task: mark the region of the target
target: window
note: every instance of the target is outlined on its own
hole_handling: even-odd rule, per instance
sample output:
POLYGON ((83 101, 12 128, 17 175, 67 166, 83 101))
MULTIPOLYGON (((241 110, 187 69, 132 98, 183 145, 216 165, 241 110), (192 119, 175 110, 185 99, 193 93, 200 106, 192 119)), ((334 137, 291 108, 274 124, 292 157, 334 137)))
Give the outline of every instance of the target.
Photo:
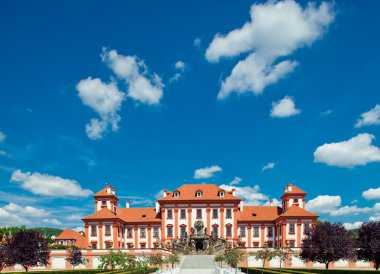
POLYGON ((102 201, 102 206, 106 206, 106 201, 102 201))
POLYGON ((111 229, 110 225, 105 225, 105 235, 107 236, 111 235, 111 229))
POLYGON ((228 237, 232 236, 232 233, 231 226, 227 226, 229 227, 226 227, 226 236, 230 236, 228 237))
POLYGON ((254 235, 252 236, 256 237, 259 237, 259 227, 254 227, 254 235))
POLYGON ((220 191, 219 193, 219 197, 224 197, 224 191, 220 191))
POLYGON ((186 219, 186 210, 185 209, 181 209, 180 216, 181 219, 186 219))
POLYGON ((217 209, 213 209, 213 218, 216 219, 218 218, 218 210, 217 209))
POLYGON ((212 230, 213 236, 218 236, 218 227, 216 226, 214 226, 212 230))
POLYGON ((226 217, 227 219, 231 219, 232 218, 231 215, 231 209, 227 209, 226 212, 226 217))
POLYGON ((289 245, 290 243, 289 247, 294 248, 295 246, 295 242, 294 241, 290 241, 289 245))
POLYGON ((310 225, 308 224, 304 224, 304 234, 305 234, 309 233, 310 229, 310 225))
POLYGON ((154 227, 153 230, 153 237, 155 238, 159 237, 159 229, 156 227, 154 227))
POLYGON ((167 211, 167 219, 172 219, 173 218, 172 214, 173 216, 172 210, 170 209, 168 210, 167 211))
POLYGON ((254 242, 253 245, 255 247, 259 247, 259 242, 254 242))
POLYGON ((295 234, 295 225, 293 224, 289 224, 289 234, 295 234))
POLYGON ((97 244, 96 243, 92 243, 91 246, 92 249, 97 249, 97 244))
POLYGON ((167 236, 169 237, 173 237, 173 228, 174 227, 170 226, 168 227, 167 228, 167 236))
POLYGON ((196 193, 196 197, 202 197, 202 192, 201 191, 197 191, 196 193))
POLYGON ((140 228, 140 236, 141 238, 145 238, 146 234, 145 232, 145 228, 140 228))
POLYGON ((94 225, 92 225, 91 228, 91 236, 97 236, 97 227, 94 225))
POLYGON ((197 219, 201 219, 202 217, 202 210, 201 209, 197 209, 197 219))
POLYGON ((176 198, 180 196, 179 193, 180 192, 174 192, 174 195, 172 195, 176 198))
POLYGON ((140 248, 145 249, 146 248, 146 244, 145 243, 141 243, 140 246, 140 248))
POLYGON ((240 235, 241 237, 245 237, 245 227, 241 227, 240 230, 240 235))
POLYGON ((268 227, 267 229, 268 233, 269 234, 266 236, 271 237, 273 236, 273 228, 272 227, 268 227))
POLYGON ((133 229, 128 228, 127 231, 127 236, 128 238, 132 238, 133 237, 132 230, 133 229))
POLYGON ((106 249, 111 249, 112 247, 111 243, 110 242, 106 242, 106 249))
POLYGON ((182 237, 184 237, 186 234, 186 227, 185 226, 181 226, 180 231, 182 237))
POLYGON ((268 243, 267 241, 268 247, 273 247, 273 242, 269 241, 268 243))

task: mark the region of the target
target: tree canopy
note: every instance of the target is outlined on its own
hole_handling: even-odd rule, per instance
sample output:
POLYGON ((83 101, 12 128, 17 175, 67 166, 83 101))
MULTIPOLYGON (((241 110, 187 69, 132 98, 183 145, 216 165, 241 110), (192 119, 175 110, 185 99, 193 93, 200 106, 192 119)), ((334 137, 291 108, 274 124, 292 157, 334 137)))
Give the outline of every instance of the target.
POLYGON ((354 257, 354 243, 350 235, 343 226, 342 224, 338 223, 332 224, 328 222, 324 222, 316 225, 316 227, 307 232, 301 246, 301 250, 300 257, 305 261, 319 262, 325 264, 327 270, 329 263, 343 259, 350 259, 354 257))
POLYGON ((380 269, 379 268, 380 262, 380 222, 379 221, 375 222, 370 222, 362 224, 358 232, 357 247, 357 251, 358 259, 369 261, 374 261, 376 270, 380 269))

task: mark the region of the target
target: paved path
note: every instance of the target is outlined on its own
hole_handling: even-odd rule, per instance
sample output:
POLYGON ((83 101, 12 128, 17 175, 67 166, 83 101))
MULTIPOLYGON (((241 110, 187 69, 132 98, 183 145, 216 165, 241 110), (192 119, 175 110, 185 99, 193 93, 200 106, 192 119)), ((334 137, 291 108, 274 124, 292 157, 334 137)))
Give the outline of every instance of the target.
POLYGON ((181 266, 181 270, 180 274, 212 274, 214 273, 215 265, 213 256, 209 255, 187 255, 189 256, 185 256, 184 260, 181 266))

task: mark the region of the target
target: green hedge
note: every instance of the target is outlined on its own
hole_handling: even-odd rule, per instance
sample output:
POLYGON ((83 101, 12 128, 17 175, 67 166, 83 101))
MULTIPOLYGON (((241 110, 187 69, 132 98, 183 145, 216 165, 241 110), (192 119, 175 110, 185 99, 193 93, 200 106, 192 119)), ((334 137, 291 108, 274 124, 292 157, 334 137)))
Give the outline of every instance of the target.
MULTIPOLYGON (((362 274, 372 274, 377 273, 372 270, 367 270, 349 269, 343 270, 345 269, 327 269, 329 270, 323 269, 301 269, 303 268, 297 269, 283 268, 281 272, 285 274, 301 274, 312 273, 333 274, 351 274, 354 272, 359 272, 362 274)), ((241 270, 242 272, 252 274, 258 274, 262 273, 262 269, 260 268, 248 268, 242 267, 241 270)), ((280 273, 280 270, 277 268, 265 268, 264 270, 264 274, 267 274, 280 273)))
MULTIPOLYGON (((93 270, 72 270, 52 271, 36 271, 30 270, 28 271, 34 274, 44 274, 48 273, 50 274, 54 273, 64 274, 68 274, 72 273, 79 274, 106 273, 111 273, 130 274, 136 274, 132 272, 128 272, 121 270, 103 270, 95 269, 93 270)), ((157 270, 155 268, 151 268, 145 273, 153 273, 157 270)), ((22 271, 20 272, 6 272, 6 274, 18 274, 22 273, 22 271)))

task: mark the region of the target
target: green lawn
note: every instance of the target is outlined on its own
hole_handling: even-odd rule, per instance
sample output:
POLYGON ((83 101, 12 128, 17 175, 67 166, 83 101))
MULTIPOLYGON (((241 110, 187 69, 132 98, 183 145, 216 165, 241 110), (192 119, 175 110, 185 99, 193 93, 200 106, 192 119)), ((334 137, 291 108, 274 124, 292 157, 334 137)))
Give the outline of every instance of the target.
MULTIPOLYGON (((333 274, 351 274, 354 272, 359 272, 362 274, 370 274, 377 273, 373 271, 375 270, 361 270, 353 269, 349 270, 335 269, 328 270, 324 269, 295 269, 283 268, 281 272, 285 274, 301 274, 312 273, 333 274)), ((271 274, 280 273, 280 270, 277 268, 266 268, 263 270, 260 268, 246 268, 242 267, 241 270, 242 272, 250 274, 261 274, 262 270, 264 274, 271 274)))

